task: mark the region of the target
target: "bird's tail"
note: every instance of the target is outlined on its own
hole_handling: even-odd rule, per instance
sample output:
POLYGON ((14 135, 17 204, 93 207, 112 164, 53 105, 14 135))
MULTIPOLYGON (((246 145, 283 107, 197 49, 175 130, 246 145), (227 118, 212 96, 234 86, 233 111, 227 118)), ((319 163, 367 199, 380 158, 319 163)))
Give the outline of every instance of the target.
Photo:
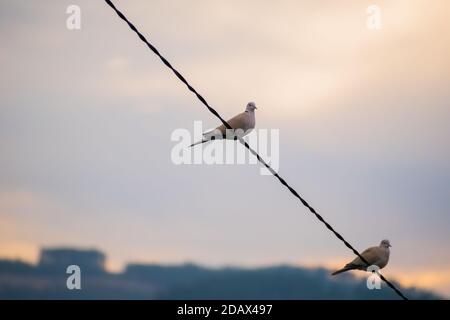
POLYGON ((354 267, 352 265, 348 264, 343 268, 338 270, 330 274, 332 275, 336 275, 350 270, 354 269, 354 267))
POLYGON ((190 145, 189 147, 193 147, 193 146, 207 142, 208 140, 203 139, 190 145))

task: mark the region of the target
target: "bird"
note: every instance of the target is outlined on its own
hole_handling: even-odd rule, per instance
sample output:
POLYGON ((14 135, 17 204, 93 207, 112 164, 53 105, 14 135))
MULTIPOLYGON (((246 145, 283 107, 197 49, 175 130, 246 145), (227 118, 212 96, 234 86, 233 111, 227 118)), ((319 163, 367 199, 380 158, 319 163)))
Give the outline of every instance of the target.
POLYGON ((236 137, 242 137, 249 133, 255 126, 255 111, 257 108, 254 102, 249 102, 246 106, 245 111, 235 116, 226 122, 231 126, 232 130, 227 129, 224 124, 223 124, 212 130, 203 133, 203 139, 190 145, 190 147, 207 142, 212 140, 225 138, 228 139, 236 139, 236 137))
POLYGON ((380 245, 378 246, 371 247, 362 252, 361 256, 370 264, 368 265, 362 261, 360 257, 357 257, 352 261, 344 266, 344 268, 338 270, 332 273, 332 275, 336 275, 350 270, 367 270, 368 266, 374 265, 378 266, 380 269, 384 268, 387 264, 389 260, 390 252, 390 247, 392 247, 389 240, 386 239, 381 241, 380 245))

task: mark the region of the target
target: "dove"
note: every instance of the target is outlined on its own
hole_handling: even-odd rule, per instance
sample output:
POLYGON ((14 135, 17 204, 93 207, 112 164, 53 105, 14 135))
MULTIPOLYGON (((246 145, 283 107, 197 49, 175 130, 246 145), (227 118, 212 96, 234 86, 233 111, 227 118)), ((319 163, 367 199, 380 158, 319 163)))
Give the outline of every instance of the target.
POLYGON ((375 265, 381 269, 385 267, 389 261, 390 251, 389 247, 391 247, 389 240, 382 240, 379 246, 370 247, 361 253, 361 256, 366 259, 369 265, 365 264, 358 256, 351 262, 345 265, 345 267, 332 273, 332 275, 336 275, 340 273, 345 272, 349 270, 367 270, 368 266, 375 265))
POLYGON ((210 141, 214 139, 223 139, 224 137, 227 139, 235 139, 235 136, 242 137, 249 133, 255 126, 255 114, 254 110, 257 109, 254 102, 249 102, 246 107, 245 111, 239 114, 227 121, 233 130, 227 134, 227 128, 223 124, 214 129, 207 132, 203 133, 203 139, 197 142, 190 145, 190 147, 210 141))

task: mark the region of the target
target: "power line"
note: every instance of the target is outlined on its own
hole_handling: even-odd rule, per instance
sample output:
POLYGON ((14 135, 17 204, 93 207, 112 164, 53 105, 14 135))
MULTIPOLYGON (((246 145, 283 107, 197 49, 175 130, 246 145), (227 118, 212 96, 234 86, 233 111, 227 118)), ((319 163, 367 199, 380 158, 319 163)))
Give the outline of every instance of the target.
MULTIPOLYGON (((148 47, 153 52, 158 56, 161 60, 177 77, 181 81, 187 86, 188 90, 195 94, 198 99, 206 106, 208 110, 220 120, 227 129, 233 129, 220 115, 217 111, 208 104, 204 97, 197 92, 189 83, 169 62, 139 31, 127 18, 122 12, 118 10, 110 0, 105 0, 108 5, 112 8, 121 19, 125 21, 128 25, 148 47)), ((304 206, 308 208, 311 213, 314 214, 317 219, 324 224, 326 228, 332 232, 337 238, 343 242, 345 246, 351 250, 356 255, 368 266, 370 265, 365 258, 330 225, 321 215, 317 213, 315 209, 309 205, 307 201, 300 196, 296 190, 292 187, 276 172, 271 167, 265 160, 261 158, 257 152, 250 147, 246 141, 239 137, 239 140, 258 160, 261 163, 278 179, 280 183, 288 189, 295 197, 299 199, 304 206)), ((383 275, 379 274, 380 278, 402 298, 407 301, 408 299, 396 286, 386 279, 383 275)))

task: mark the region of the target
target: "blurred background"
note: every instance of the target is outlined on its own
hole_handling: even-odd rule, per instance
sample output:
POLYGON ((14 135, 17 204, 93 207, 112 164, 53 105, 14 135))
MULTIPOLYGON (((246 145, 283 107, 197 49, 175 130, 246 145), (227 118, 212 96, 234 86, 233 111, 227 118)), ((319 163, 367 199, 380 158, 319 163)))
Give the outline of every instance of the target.
MULTIPOLYGON (((389 288, 367 291, 364 272, 330 278, 329 272, 354 258, 351 253, 270 176, 260 176, 258 165, 173 165, 170 156, 174 143, 169 136, 177 128, 192 130, 194 121, 201 120, 207 128, 218 123, 191 93, 170 73, 103 1, 0 1, 0 73, 0 298, 78 298, 190 298, 395 298, 389 288), (65 290, 67 260, 86 267, 80 292, 65 290), (81 30, 66 29, 67 7, 73 3, 81 8, 81 30), (108 288, 124 288, 114 296, 108 288)), ((429 2, 417 0, 337 1, 121 1, 113 1, 226 119, 242 111, 248 101, 257 102, 257 128, 280 129, 280 172, 358 251, 377 244, 385 237, 392 242, 391 259, 383 274, 404 287, 414 298, 450 297, 450 93, 450 39, 447 35, 450 4, 446 0, 429 2), (367 8, 374 3, 381 9, 381 30, 367 29, 367 8)))

